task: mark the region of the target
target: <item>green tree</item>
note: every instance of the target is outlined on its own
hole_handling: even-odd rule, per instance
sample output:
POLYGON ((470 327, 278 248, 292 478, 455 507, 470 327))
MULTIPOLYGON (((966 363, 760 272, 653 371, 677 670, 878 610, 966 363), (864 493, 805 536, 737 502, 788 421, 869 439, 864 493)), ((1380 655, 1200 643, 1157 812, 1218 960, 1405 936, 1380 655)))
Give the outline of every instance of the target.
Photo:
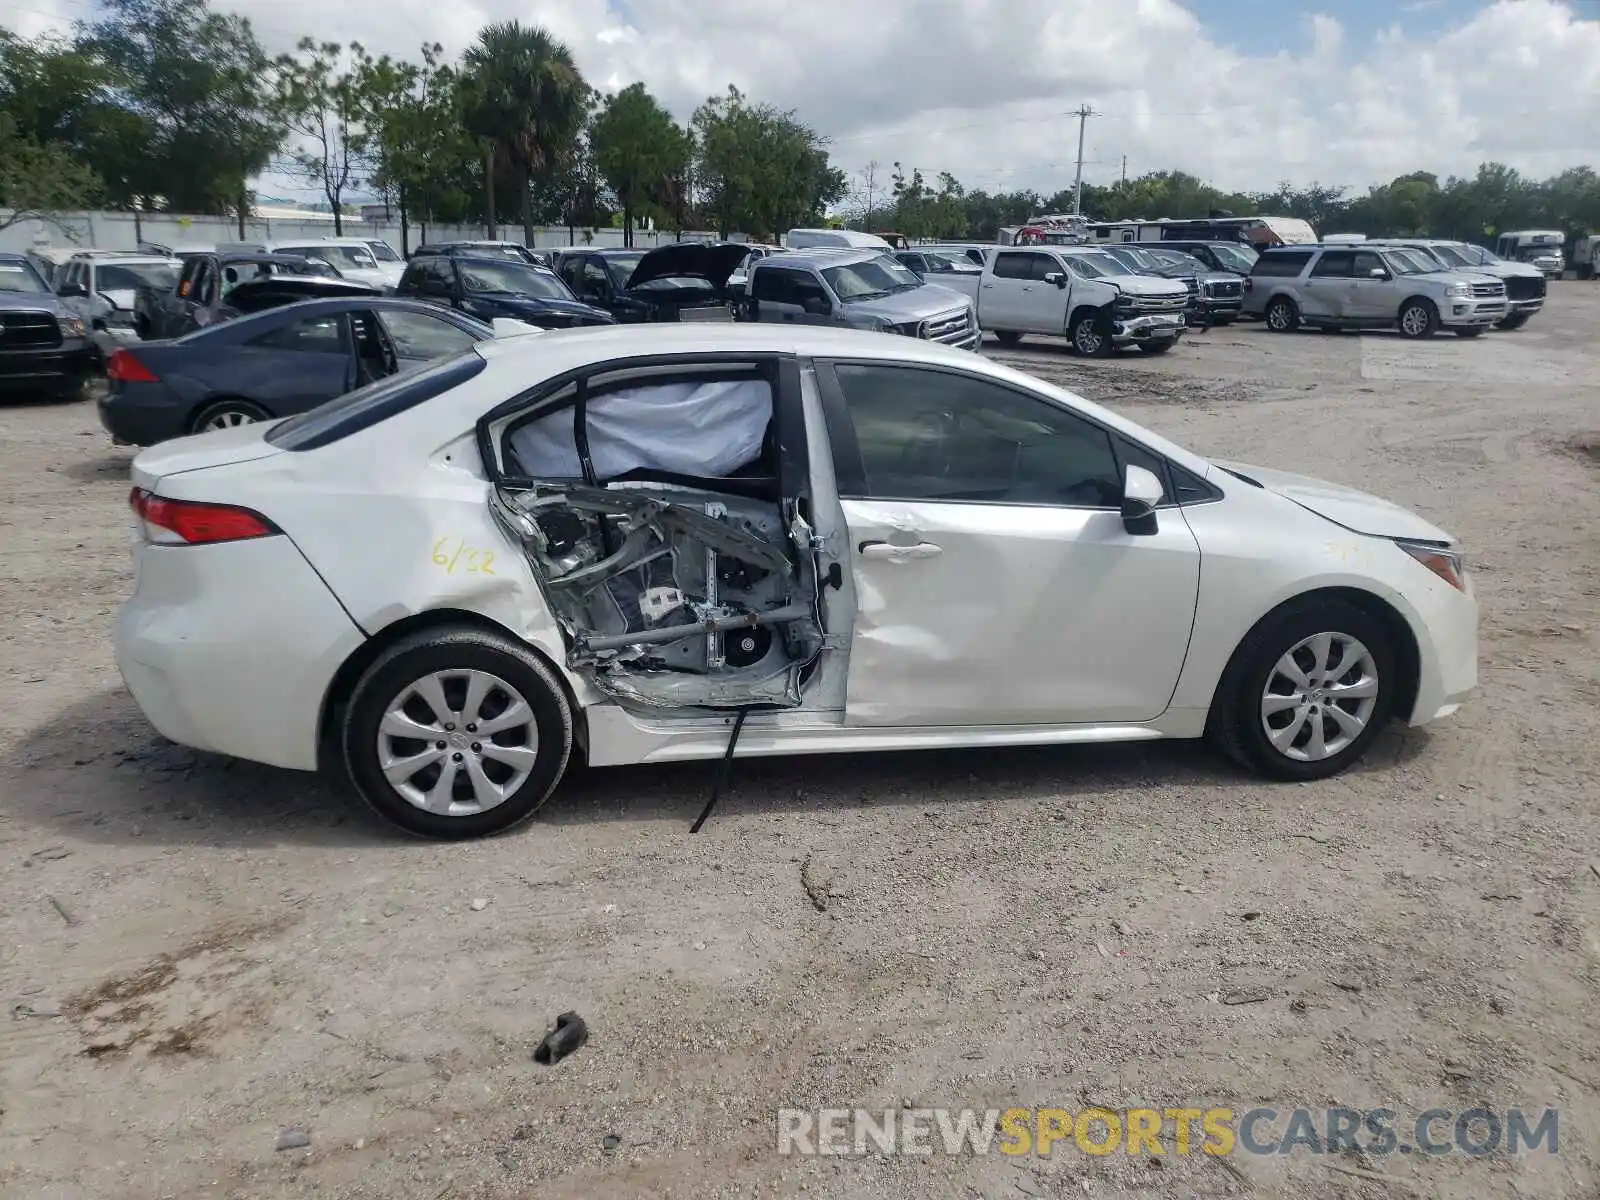
POLYGON ((493 221, 493 163, 505 162, 514 173, 526 242, 532 243, 535 223, 533 187, 536 177, 555 175, 571 155, 588 111, 590 90, 578 70, 568 47, 543 28, 512 21, 489 24, 480 31, 477 43, 465 51, 462 66, 466 82, 466 120, 468 128, 489 147, 485 184, 491 225, 493 221))
POLYGON ((727 94, 710 98, 696 110, 691 125, 698 151, 695 169, 708 211, 724 237, 736 227, 767 240, 802 222, 822 220, 827 207, 844 197, 848 189, 845 174, 831 165, 824 140, 790 113, 768 105, 751 105, 737 88, 730 85, 727 94))
POLYGON ((595 167, 613 192, 622 212, 625 245, 633 245, 634 221, 642 214, 672 220, 683 211, 684 182, 693 154, 693 141, 641 83, 636 83, 607 98, 591 125, 589 134, 595 167))
POLYGON ((263 172, 282 143, 286 130, 276 113, 270 83, 270 63, 246 18, 213 12, 205 0, 100 0, 98 19, 77 24, 74 51, 96 65, 100 94, 129 117, 115 129, 115 136, 137 139, 132 143, 117 141, 109 176, 119 196, 144 198, 148 206, 193 213, 227 213, 247 204, 247 180, 263 172))
POLYGON ((59 214, 93 208, 100 198, 102 186, 96 175, 59 144, 41 143, 19 135, 13 122, 8 116, 0 116, 0 209, 8 210, 0 215, 0 230, 28 220, 44 220, 60 225, 59 214))
MULTIPOLYGON (((361 182, 355 172, 366 151, 367 137, 357 73, 339 66, 346 54, 340 44, 306 38, 298 42, 296 54, 280 56, 276 61, 278 109, 291 132, 301 140, 292 152, 294 160, 307 181, 320 188, 331 206, 336 235, 343 236, 343 195, 361 182)), ((359 43, 352 43, 350 50, 358 65, 367 54, 359 43)))

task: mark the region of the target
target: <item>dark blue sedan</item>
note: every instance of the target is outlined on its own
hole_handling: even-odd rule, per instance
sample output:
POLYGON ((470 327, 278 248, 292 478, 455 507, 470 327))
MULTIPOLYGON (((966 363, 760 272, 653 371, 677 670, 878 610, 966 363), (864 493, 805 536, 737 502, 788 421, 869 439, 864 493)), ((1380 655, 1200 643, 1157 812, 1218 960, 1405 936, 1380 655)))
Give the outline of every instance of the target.
POLYGON ((378 297, 348 297, 305 301, 208 327, 173 340, 148 342, 117 351, 107 363, 108 393, 98 402, 101 423, 117 443, 148 446, 167 439, 305 412, 358 387, 437 358, 452 355, 496 336, 492 327, 461 313, 410 301, 378 297))

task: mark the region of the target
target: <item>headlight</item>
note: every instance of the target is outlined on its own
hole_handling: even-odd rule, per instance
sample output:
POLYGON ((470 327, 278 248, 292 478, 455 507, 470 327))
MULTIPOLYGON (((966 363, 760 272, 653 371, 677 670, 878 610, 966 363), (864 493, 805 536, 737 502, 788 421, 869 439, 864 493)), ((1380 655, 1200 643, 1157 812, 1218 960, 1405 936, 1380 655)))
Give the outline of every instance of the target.
POLYGON ((1472 294, 1472 286, 1464 283, 1456 283, 1448 286, 1446 295, 1451 298, 1470 298, 1472 294))
POLYGON ((1449 585, 1463 592, 1467 589, 1463 558, 1458 550, 1442 548, 1436 544, 1421 542, 1411 542, 1397 539, 1395 544, 1449 585))
POLYGON ((1119 292, 1114 304, 1114 308, 1118 311, 1132 311, 1136 306, 1136 302, 1133 297, 1119 292))
POLYGON ((63 337, 83 337, 85 333, 85 327, 82 319, 76 316, 61 316, 57 318, 63 337))

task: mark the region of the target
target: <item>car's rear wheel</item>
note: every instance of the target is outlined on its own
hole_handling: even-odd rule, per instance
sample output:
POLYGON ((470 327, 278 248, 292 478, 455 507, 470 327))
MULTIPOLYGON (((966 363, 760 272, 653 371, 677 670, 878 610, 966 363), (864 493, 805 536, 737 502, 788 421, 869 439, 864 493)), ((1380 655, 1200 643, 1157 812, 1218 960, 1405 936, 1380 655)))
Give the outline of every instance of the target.
POLYGON ((1269 330, 1280 333, 1292 332, 1299 328, 1300 322, 1299 310, 1293 301, 1286 297, 1278 297, 1270 302, 1265 312, 1265 322, 1269 330))
POLYGON ((356 684, 346 711, 342 739, 348 770, 362 798, 384 818, 411 833, 430 838, 463 839, 501 832, 531 817, 546 802, 566 770, 572 744, 573 716, 558 681, 540 657, 506 636, 462 626, 407 635, 380 654, 356 684))
POLYGON ((1341 772, 1363 756, 1392 714, 1399 685, 1397 660, 1392 639, 1379 621, 1346 601, 1309 599, 1271 613, 1242 641, 1224 673, 1211 709, 1208 734, 1216 745, 1241 765, 1269 776, 1291 780, 1321 779, 1341 772))
POLYGON ((1098 312, 1085 312, 1074 320, 1069 335, 1072 344, 1078 353, 1087 357, 1107 357, 1112 351, 1112 342, 1106 319, 1098 312))
POLYGON ((267 411, 258 405, 245 400, 231 399, 217 402, 207 406, 198 413, 191 424, 191 433, 201 433, 230 428, 270 419, 267 411))
POLYGON ((1437 310, 1430 300, 1415 298, 1405 302, 1398 315, 1398 325, 1401 336, 1413 339, 1423 339, 1432 337, 1439 327, 1439 318, 1437 310))
POLYGON ((1020 342, 1022 336, 1020 332, 1007 330, 995 331, 995 336, 1000 345, 1008 348, 1017 346, 1020 342))

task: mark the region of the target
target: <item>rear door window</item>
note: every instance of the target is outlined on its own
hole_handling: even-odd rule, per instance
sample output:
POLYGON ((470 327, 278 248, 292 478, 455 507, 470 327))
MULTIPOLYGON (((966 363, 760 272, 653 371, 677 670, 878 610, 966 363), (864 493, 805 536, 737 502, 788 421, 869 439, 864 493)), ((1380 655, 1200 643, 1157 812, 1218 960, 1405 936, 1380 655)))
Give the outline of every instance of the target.
POLYGON ((1292 251, 1262 254, 1250 270, 1253 277, 1291 278, 1300 276, 1311 256, 1311 251, 1292 251))

